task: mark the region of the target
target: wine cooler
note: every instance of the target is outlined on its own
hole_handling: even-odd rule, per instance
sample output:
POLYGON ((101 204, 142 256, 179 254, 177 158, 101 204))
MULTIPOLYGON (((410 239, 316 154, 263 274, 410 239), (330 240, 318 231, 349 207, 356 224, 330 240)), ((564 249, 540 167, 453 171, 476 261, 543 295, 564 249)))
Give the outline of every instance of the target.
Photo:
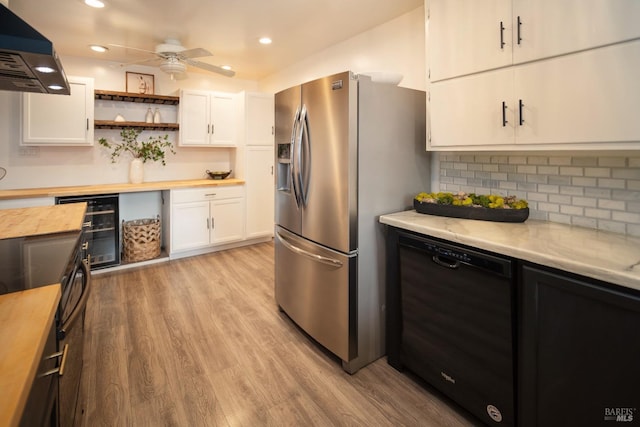
POLYGON ((87 202, 87 209, 83 226, 82 244, 83 258, 87 260, 92 270, 120 264, 119 239, 119 227, 118 194, 106 194, 108 195, 56 197, 56 204, 87 202))

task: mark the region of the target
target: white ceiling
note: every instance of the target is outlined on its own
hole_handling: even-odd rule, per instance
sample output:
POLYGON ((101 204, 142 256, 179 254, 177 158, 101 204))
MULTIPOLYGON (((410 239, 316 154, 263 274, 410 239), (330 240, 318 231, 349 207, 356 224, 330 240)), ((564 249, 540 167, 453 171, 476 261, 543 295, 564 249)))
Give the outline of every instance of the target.
POLYGON ((59 55, 95 58, 124 63, 143 60, 154 56, 143 52, 113 47, 105 54, 97 54, 88 49, 89 44, 119 44, 153 51, 156 45, 170 37, 179 39, 186 48, 200 47, 209 50, 214 56, 198 59, 214 65, 231 65, 236 73, 236 78, 259 80, 310 55, 422 6, 424 0, 104 0, 106 8, 97 10, 84 5, 83 0, 9 0, 9 8, 52 41, 59 55), (274 40, 270 46, 259 45, 258 38, 268 36, 274 40))

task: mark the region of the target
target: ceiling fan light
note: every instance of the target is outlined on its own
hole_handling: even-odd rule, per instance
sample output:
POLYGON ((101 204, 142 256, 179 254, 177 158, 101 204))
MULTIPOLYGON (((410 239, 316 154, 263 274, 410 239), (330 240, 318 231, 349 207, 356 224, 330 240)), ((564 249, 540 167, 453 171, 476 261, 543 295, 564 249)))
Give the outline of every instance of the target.
POLYGON ((167 60, 162 62, 159 66, 160 70, 164 72, 171 75, 172 79, 175 74, 183 74, 186 70, 186 65, 178 61, 174 60, 167 60))

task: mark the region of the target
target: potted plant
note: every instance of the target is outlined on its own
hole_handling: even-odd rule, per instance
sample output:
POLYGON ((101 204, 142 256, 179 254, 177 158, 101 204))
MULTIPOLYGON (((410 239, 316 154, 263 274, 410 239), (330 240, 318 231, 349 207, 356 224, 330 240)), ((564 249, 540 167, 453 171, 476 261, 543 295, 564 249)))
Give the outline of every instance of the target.
POLYGON ((171 142, 168 139, 168 135, 151 137, 146 141, 138 141, 138 137, 142 131, 131 128, 125 128, 120 133, 123 142, 119 143, 115 142, 111 143, 104 138, 99 139, 98 143, 111 151, 111 160, 113 164, 122 153, 130 153, 133 157, 130 167, 130 183, 140 183, 143 179, 143 163, 150 161, 161 161, 163 165, 167 165, 165 159, 167 150, 174 154, 176 153, 171 142))

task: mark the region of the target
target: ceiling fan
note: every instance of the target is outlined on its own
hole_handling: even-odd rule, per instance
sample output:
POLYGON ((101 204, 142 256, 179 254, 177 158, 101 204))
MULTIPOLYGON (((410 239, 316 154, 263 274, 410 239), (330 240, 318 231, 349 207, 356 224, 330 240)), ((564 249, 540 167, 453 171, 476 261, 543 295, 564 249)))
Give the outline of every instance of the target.
POLYGON ((185 49, 177 39, 166 39, 163 43, 156 46, 154 51, 114 44, 110 44, 110 46, 118 47, 150 53, 157 56, 153 58, 122 65, 139 64, 147 62, 160 60, 159 67, 163 72, 170 74, 172 80, 177 76, 183 76, 186 71, 186 65, 188 65, 206 70, 212 72, 221 74, 228 77, 233 77, 236 72, 193 59, 212 55, 208 50, 201 48, 185 49))

